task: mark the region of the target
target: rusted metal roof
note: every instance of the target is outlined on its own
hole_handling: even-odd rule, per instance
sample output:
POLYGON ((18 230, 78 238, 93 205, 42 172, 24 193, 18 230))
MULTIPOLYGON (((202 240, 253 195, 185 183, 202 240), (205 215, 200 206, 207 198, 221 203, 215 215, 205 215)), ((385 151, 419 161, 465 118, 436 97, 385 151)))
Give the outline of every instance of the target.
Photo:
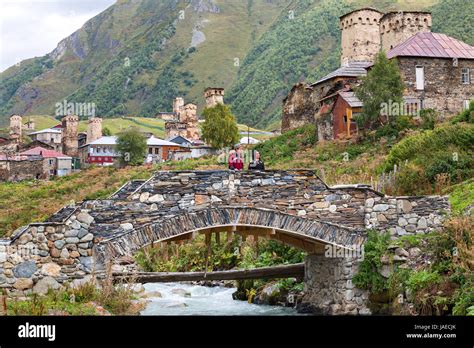
POLYGON ((461 41, 440 33, 423 32, 413 36, 404 42, 398 45, 388 52, 387 57, 392 58, 399 56, 412 56, 438 58, 447 58, 474 59, 474 47, 467 44, 461 41))

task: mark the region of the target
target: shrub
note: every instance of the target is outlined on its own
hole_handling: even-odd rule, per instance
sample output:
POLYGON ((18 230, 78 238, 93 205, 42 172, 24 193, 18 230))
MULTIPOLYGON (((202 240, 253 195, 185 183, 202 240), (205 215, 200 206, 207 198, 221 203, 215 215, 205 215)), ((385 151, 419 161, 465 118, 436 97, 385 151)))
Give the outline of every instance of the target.
POLYGON ((407 281, 406 280, 406 285, 408 289, 415 293, 420 290, 429 286, 440 282, 441 280, 440 275, 436 272, 425 270, 421 270, 423 271, 419 271, 411 273, 407 281))
POLYGON ((468 109, 464 110, 458 115, 452 119, 452 123, 455 124, 461 122, 474 123, 474 100, 471 100, 468 109))
POLYGON ((434 129, 436 120, 437 120, 438 116, 437 112, 433 109, 424 109, 420 111, 420 116, 422 120, 422 128, 425 129, 430 130, 434 129))
POLYGON ((374 293, 380 293, 388 289, 388 285, 386 280, 378 271, 382 265, 381 260, 382 255, 386 252, 390 237, 389 233, 380 234, 376 231, 369 231, 367 241, 364 247, 364 259, 360 264, 358 273, 353 277, 353 282, 356 287, 369 290, 374 293))
POLYGON ((427 157, 438 151, 445 150, 450 144, 455 148, 471 152, 474 148, 474 125, 466 125, 460 124, 458 125, 450 125, 437 128, 433 130, 429 130, 417 133, 402 140, 392 148, 383 166, 383 170, 389 170, 396 164, 400 164, 407 160, 411 160, 416 158, 423 154, 427 157))

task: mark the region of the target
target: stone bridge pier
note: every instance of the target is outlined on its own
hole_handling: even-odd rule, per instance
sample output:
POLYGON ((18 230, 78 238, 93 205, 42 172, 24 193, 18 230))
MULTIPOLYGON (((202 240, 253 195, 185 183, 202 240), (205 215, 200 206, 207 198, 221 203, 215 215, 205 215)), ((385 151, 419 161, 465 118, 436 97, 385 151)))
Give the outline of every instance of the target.
POLYGON ((306 251, 305 290, 304 302, 307 309, 323 314, 364 314, 368 312, 365 303, 369 295, 353 286, 351 279, 357 271, 358 259, 339 257, 338 251, 360 251, 366 240, 366 230, 389 231, 393 238, 407 234, 425 233, 440 227, 449 205, 446 197, 387 197, 365 185, 327 186, 313 171, 299 170, 255 172, 201 171, 158 172, 148 179, 128 182, 107 199, 88 201, 64 207, 44 222, 31 224, 18 229, 7 239, 0 240, 0 287, 10 291, 30 293, 39 292, 89 278, 107 264, 131 257, 140 249, 154 243, 170 243, 191 240, 197 233, 208 234, 218 232, 273 239, 306 251))

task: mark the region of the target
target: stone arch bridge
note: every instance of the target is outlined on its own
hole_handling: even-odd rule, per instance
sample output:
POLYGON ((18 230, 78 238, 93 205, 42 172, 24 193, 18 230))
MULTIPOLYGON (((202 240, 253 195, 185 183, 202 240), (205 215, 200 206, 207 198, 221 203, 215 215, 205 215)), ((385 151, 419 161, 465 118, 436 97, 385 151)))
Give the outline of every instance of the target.
POLYGON ((301 170, 255 172, 201 171, 158 172, 148 180, 128 182, 107 199, 82 202, 62 208, 45 222, 31 224, 15 231, 9 239, 0 240, 0 287, 26 292, 45 277, 59 284, 75 279, 88 277, 97 270, 152 243, 187 240, 197 233, 227 232, 275 239, 307 251, 308 255, 305 265, 305 299, 315 310, 325 313, 368 313, 365 304, 368 294, 352 286, 351 281, 359 261, 354 259, 328 257, 327 246, 349 250, 363 246, 368 228, 383 231, 388 230, 394 237, 406 234, 424 233, 441 225, 444 211, 450 210, 446 197, 387 197, 365 185, 349 185, 329 187, 313 171, 301 170))

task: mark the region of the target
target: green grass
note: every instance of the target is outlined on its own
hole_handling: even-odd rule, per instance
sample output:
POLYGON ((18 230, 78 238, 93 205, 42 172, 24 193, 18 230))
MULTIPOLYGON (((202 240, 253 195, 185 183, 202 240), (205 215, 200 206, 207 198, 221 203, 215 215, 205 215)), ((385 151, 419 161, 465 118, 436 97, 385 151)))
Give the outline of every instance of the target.
POLYGON ((464 182, 456 185, 455 185, 449 189, 450 201, 453 213, 458 214, 462 213, 469 207, 474 205, 474 177, 464 182))

